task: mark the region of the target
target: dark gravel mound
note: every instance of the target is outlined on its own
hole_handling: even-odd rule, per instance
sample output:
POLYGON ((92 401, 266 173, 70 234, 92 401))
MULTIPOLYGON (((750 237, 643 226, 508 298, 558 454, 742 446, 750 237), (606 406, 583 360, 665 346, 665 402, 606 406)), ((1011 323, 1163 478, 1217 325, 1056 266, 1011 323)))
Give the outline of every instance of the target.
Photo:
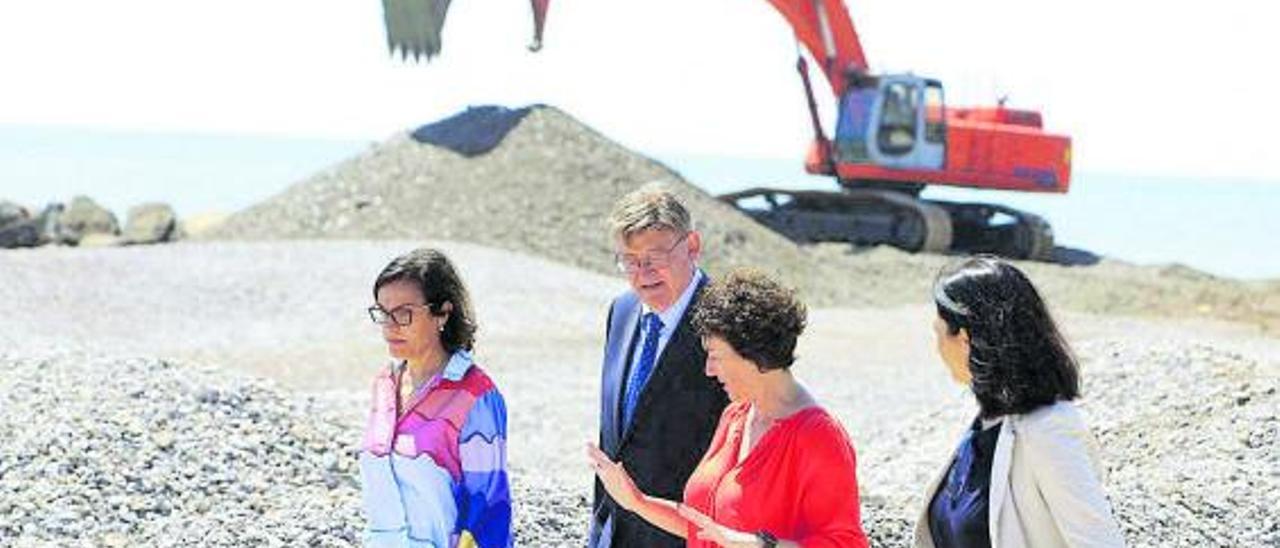
POLYGON ((479 106, 470 108, 446 119, 423 126, 411 133, 412 138, 418 142, 448 149, 467 157, 473 157, 487 152, 496 147, 513 128, 517 126, 530 111, 532 107, 514 109, 498 106, 479 106))

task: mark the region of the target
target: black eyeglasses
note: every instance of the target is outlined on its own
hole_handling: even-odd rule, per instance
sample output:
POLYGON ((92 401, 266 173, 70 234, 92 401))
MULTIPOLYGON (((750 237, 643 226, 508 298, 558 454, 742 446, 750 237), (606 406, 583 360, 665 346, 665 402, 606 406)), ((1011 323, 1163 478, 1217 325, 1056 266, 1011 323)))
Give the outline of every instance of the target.
POLYGON ((369 307, 367 310, 372 322, 379 325, 385 325, 392 323, 401 327, 409 326, 412 322, 413 318, 412 307, 421 307, 430 310, 427 304, 408 303, 397 307, 388 311, 377 305, 369 307))
POLYGON ((646 268, 661 269, 666 268, 670 263, 671 253, 684 241, 688 238, 690 234, 686 232, 664 251, 644 253, 640 255, 626 254, 615 254, 615 264, 622 273, 633 274, 646 268))

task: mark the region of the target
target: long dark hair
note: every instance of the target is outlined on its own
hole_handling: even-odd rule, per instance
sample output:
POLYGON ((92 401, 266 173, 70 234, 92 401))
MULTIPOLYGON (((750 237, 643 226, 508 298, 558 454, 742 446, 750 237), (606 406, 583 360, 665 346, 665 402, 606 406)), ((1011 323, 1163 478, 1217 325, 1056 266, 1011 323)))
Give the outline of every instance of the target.
POLYGON ((445 314, 444 303, 451 303, 452 309, 440 335, 442 344, 447 351, 453 352, 459 349, 472 350, 477 326, 467 290, 449 259, 441 251, 430 248, 418 248, 391 261, 378 276, 373 287, 373 294, 376 301, 378 290, 389 283, 400 280, 410 281, 419 287, 432 314, 437 316, 445 314))
POLYGON ((944 268, 933 287, 937 311, 952 335, 965 328, 969 335, 970 353, 968 365, 972 376, 971 388, 977 399, 983 416, 989 418, 1007 414, 1022 414, 1060 400, 1071 400, 1079 397, 1079 376, 1077 363, 1035 287, 1018 268, 998 258, 978 255, 944 268))

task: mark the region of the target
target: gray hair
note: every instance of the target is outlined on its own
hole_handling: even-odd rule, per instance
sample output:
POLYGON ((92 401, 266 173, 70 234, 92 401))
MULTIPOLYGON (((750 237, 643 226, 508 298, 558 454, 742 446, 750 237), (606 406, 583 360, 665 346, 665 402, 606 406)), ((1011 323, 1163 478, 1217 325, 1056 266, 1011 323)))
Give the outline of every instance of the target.
POLYGON ((659 182, 651 182, 623 196, 615 205, 609 217, 611 233, 614 237, 625 240, 635 234, 649 230, 670 230, 682 235, 693 230, 690 213, 666 184, 659 182))

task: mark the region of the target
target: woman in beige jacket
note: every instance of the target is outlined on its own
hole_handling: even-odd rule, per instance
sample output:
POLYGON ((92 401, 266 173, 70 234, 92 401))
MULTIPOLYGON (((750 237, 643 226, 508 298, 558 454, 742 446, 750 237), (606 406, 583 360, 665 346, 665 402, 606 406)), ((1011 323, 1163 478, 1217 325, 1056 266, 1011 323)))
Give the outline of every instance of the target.
POLYGON ((1079 396, 1079 378, 1076 363, 1035 288, 1021 271, 1002 260, 977 256, 945 269, 935 285, 934 294, 938 315, 934 323, 939 353, 956 381, 970 387, 981 409, 941 474, 930 484, 915 532, 915 546, 924 548, 1124 546, 1124 541, 1105 494, 1097 444, 1071 400, 1079 396))

